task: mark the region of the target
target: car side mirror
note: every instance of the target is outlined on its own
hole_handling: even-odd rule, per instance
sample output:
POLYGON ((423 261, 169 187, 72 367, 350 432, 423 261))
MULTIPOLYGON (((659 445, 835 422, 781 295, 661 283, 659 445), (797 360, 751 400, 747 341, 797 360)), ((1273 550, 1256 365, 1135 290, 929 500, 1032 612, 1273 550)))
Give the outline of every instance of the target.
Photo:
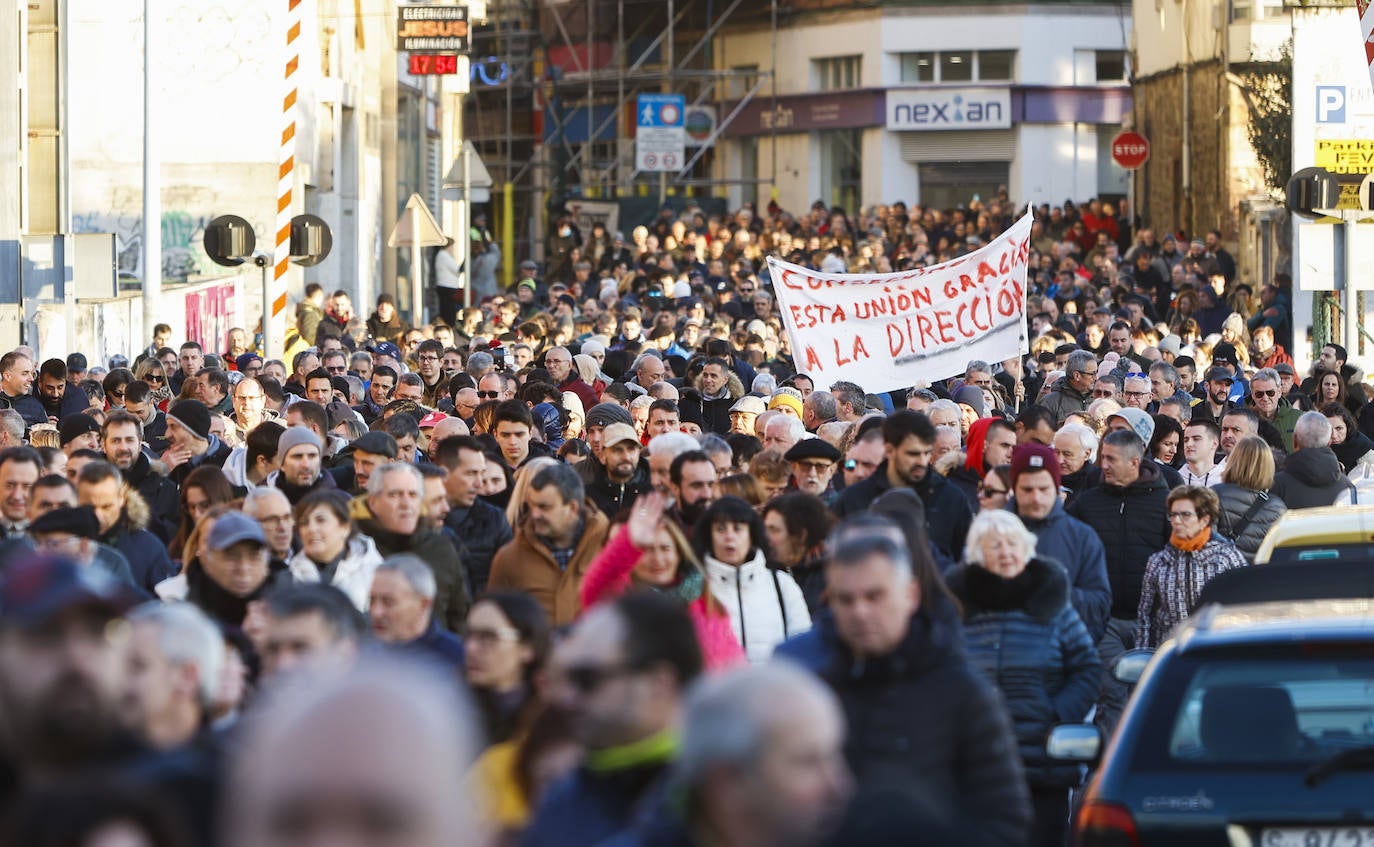
POLYGON ((1112 666, 1113 677, 1122 684, 1133 685, 1139 681, 1154 654, 1154 650, 1146 649, 1133 649, 1122 654, 1112 666))
POLYGON ((1046 743, 1046 751, 1049 758, 1057 760, 1092 764, 1096 763, 1102 752, 1102 736, 1099 728, 1092 724, 1060 724, 1053 728, 1046 743))

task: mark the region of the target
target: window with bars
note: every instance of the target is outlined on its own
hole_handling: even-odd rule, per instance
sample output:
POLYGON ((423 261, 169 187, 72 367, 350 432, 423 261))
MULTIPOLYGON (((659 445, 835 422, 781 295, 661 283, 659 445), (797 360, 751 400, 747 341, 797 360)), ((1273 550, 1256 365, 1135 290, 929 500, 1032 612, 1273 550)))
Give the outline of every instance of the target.
POLYGON ((959 51, 924 51, 899 54, 900 78, 902 82, 955 83, 981 81, 1012 81, 1015 77, 1016 50, 963 50, 959 51))
POLYGON ((813 90, 837 90, 860 88, 862 77, 862 55, 852 55, 812 59, 813 90))

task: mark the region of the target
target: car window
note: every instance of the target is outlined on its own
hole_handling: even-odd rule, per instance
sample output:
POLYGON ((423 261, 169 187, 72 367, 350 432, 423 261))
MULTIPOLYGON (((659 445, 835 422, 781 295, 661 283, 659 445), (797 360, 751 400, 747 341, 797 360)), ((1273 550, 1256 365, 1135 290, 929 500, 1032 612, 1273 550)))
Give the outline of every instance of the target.
POLYGON ((1230 658, 1179 662, 1181 674, 1150 708, 1151 720, 1162 732, 1144 737, 1167 737, 1168 745, 1142 744, 1143 766, 1175 768, 1266 764, 1311 764, 1346 749, 1374 745, 1374 659, 1367 655, 1341 655, 1325 653, 1301 658, 1230 658))
POLYGON ((1368 561, 1374 557, 1374 545, 1360 543, 1356 544, 1305 544, 1300 546, 1276 547, 1271 553, 1268 562, 1272 564, 1336 560, 1347 561, 1368 561))

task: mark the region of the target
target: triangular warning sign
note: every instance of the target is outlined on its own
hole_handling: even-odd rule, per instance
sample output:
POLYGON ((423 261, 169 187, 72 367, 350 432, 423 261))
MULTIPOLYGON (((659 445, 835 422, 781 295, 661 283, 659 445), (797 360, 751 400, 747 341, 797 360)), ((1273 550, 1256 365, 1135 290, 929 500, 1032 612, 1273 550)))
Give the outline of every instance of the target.
POLYGON ((493 180, 487 168, 470 140, 465 140, 462 149, 454 160, 444 180, 445 185, 461 186, 463 181, 463 152, 469 156, 469 184, 475 189, 485 188, 489 189, 493 187, 493 180))
POLYGON ((408 200, 405 208, 389 236, 388 245, 393 248, 414 246, 413 222, 418 213, 419 246, 443 246, 448 240, 441 230, 435 218, 419 194, 414 192, 408 200))

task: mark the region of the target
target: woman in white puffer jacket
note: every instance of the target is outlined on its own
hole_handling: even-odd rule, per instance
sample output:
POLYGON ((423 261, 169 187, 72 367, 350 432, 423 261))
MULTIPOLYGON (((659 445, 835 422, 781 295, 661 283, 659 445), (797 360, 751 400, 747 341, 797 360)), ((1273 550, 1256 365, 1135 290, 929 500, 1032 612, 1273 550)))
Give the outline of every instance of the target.
POLYGON ((383 560, 372 539, 358 532, 349 514, 350 499, 346 493, 336 490, 323 490, 306 495, 295 508, 296 529, 303 549, 288 562, 288 572, 292 583, 325 583, 343 591, 360 611, 366 614, 369 607, 371 586, 377 567, 383 560))
POLYGON ((714 597, 728 612, 732 628, 750 662, 756 664, 768 661, 776 645, 811 629, 811 620, 803 593, 788 571, 772 568, 768 562, 767 545, 763 522, 749 504, 736 497, 724 497, 714 502, 701 517, 693 531, 693 546, 705 565, 708 587, 714 597))

